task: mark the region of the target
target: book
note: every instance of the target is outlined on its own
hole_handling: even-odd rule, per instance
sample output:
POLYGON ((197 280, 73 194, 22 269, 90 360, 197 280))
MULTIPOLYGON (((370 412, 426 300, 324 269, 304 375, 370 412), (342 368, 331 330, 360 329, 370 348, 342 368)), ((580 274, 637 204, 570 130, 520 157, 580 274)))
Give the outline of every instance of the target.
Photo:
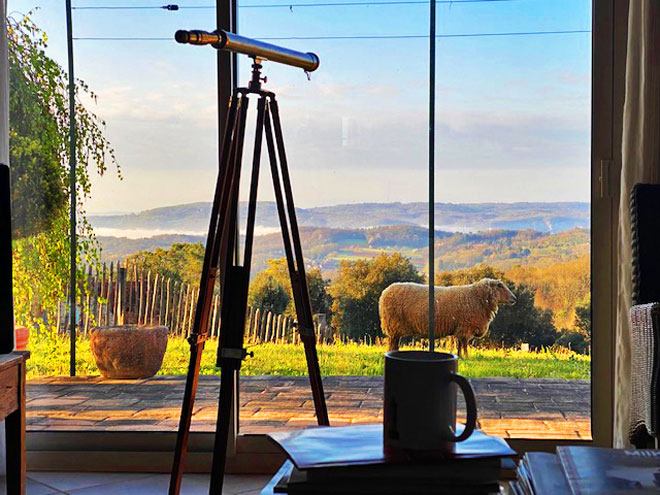
POLYGON ((660 490, 660 450, 635 450, 613 449, 594 447, 558 447, 557 451, 563 472, 573 495, 589 495, 593 494, 606 495, 637 495, 652 494, 657 495, 660 490))
POLYGON ((505 457, 500 460, 501 463, 500 480, 515 480, 516 478, 517 462, 513 458, 505 457))
POLYGON ((570 495, 571 492, 563 472, 560 460, 556 454, 540 452, 530 452, 525 454, 522 463, 526 470, 531 487, 535 495, 570 495))
POLYGON ((534 489, 532 485, 531 478, 528 470, 524 463, 520 461, 517 471, 517 485, 520 491, 525 495, 535 495, 534 489))
MULTIPOLYGON (((385 477, 380 477, 384 472, 380 466, 359 466, 361 473, 358 477, 344 476, 340 478, 309 476, 310 471, 325 471, 325 467, 312 470, 299 470, 293 466, 288 472, 288 476, 283 476, 275 487, 275 493, 286 493, 290 495, 323 494, 343 494, 365 495, 390 494, 394 495, 407 494, 426 494, 459 493, 469 495, 484 495, 499 492, 499 486, 495 472, 489 479, 479 475, 470 477, 464 474, 462 478, 455 477, 451 478, 440 475, 432 476, 432 469, 414 469, 409 472, 398 471, 398 476, 391 474, 385 477), (368 472, 373 469, 373 475, 368 477, 368 472)), ((385 467, 396 467, 390 464, 385 467)), ((346 468, 350 470, 357 468, 346 468)))
POLYGON ((502 473, 502 464, 499 458, 483 458, 479 459, 453 459, 441 462, 406 464, 383 464, 312 468, 303 470, 294 469, 291 482, 301 480, 305 482, 357 482, 361 480, 376 478, 384 482, 401 479, 412 479, 434 481, 441 481, 448 483, 464 484, 468 482, 473 484, 486 483, 499 480, 502 473))
POLYGON ((510 481, 508 484, 508 489, 509 487, 508 494, 511 495, 527 495, 525 491, 522 488, 519 481, 510 481))
MULTIPOLYGON (((353 466, 362 465, 412 463, 427 462, 434 459, 427 458, 422 454, 422 459, 414 454, 401 455, 394 459, 385 456, 383 448, 383 426, 378 424, 343 427, 315 427, 302 430, 294 430, 270 433, 269 437, 281 447, 298 469, 304 469, 353 466)), ((457 443, 453 454, 444 457, 442 461, 506 457, 517 455, 503 439, 490 436, 476 430, 466 441, 457 443)), ((459 434, 463 426, 458 426, 459 434)))
POLYGON ((261 491, 259 495, 273 495, 277 493, 286 493, 286 488, 291 471, 294 467, 290 460, 286 460, 269 482, 261 491))

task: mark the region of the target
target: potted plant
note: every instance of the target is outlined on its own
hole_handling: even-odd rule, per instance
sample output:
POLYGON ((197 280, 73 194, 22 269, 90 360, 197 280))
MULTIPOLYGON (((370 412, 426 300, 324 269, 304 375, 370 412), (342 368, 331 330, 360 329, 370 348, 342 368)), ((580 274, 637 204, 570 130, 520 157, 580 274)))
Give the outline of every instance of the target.
POLYGON ((17 351, 26 350, 27 348, 29 337, 29 328, 22 326, 15 326, 15 347, 17 351))
POLYGON ((105 378, 122 379, 130 379, 147 378, 155 375, 160 369, 167 346, 168 336, 168 328, 164 326, 124 325, 97 327, 90 329, 90 347, 100 372, 105 378))

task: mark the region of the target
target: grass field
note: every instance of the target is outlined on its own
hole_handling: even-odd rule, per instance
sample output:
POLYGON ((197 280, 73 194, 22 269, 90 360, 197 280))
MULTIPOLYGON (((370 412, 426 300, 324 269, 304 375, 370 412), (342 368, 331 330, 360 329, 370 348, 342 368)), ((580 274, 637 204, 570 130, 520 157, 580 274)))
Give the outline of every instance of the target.
MULTIPOLYGON (((559 352, 548 350, 537 352, 527 352, 511 349, 487 349, 469 348, 469 358, 459 362, 459 372, 467 377, 492 377, 590 379, 590 357, 563 350, 559 352)), ((318 351, 321 369, 324 375, 382 375, 385 347, 350 343, 319 346, 318 351)), ((302 346, 290 344, 270 344, 253 345, 248 349, 254 352, 254 357, 246 358, 241 373, 248 375, 306 375, 306 366, 302 346)), ((28 378, 69 374, 69 339, 63 336, 51 335, 42 335, 36 338, 31 336, 29 349, 32 353, 28 363, 28 378)), ((160 374, 173 375, 186 374, 189 357, 189 344, 182 338, 170 338, 160 374)), ((88 339, 79 339, 77 343, 77 373, 81 375, 95 375, 99 374, 89 347, 88 339)), ((219 372, 214 365, 217 348, 217 341, 208 341, 202 359, 201 374, 213 374, 219 372)))

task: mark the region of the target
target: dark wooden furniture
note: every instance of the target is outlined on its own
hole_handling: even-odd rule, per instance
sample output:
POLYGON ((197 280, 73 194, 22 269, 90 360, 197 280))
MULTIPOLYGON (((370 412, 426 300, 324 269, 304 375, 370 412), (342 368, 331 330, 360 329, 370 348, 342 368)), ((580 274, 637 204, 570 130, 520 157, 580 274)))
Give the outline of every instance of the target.
POLYGON ((0 420, 5 420, 6 437, 7 471, 7 495, 25 495, 26 489, 25 419, 26 415, 25 404, 26 362, 30 353, 20 351, 7 354, 0 354, 0 420))
POLYGON ((631 193, 630 203, 632 247, 632 307, 630 312, 632 351, 631 361, 632 373, 631 421, 629 435, 630 442, 638 448, 656 447, 659 438, 660 422, 660 256, 660 214, 660 184, 636 184, 631 193))
POLYGON ((14 320, 12 286, 12 239, 11 216, 10 174, 8 165, 0 163, 0 355, 10 353, 14 348, 14 320))

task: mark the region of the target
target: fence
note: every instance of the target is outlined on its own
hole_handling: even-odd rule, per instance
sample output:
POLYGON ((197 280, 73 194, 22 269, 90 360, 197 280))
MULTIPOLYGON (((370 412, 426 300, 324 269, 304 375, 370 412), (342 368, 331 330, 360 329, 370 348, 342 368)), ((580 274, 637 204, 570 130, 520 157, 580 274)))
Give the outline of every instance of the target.
MULTIPOLYGON (((149 325, 163 325, 168 327, 172 336, 189 336, 193 325, 199 288, 158 274, 130 263, 102 264, 97 269, 87 268, 80 301, 85 303, 78 306, 77 318, 78 332, 87 336, 91 327, 128 324, 149 325)), ((249 307, 246 317, 245 338, 251 342, 297 342, 299 338, 293 318, 249 307)), ((218 338, 220 326, 220 298, 217 294, 213 296, 209 328, 211 338, 218 338)), ((319 342, 333 342, 335 337, 327 326, 324 315, 317 315, 316 333, 319 342)), ((69 329, 67 302, 62 300, 55 324, 59 332, 65 332, 69 329)))

